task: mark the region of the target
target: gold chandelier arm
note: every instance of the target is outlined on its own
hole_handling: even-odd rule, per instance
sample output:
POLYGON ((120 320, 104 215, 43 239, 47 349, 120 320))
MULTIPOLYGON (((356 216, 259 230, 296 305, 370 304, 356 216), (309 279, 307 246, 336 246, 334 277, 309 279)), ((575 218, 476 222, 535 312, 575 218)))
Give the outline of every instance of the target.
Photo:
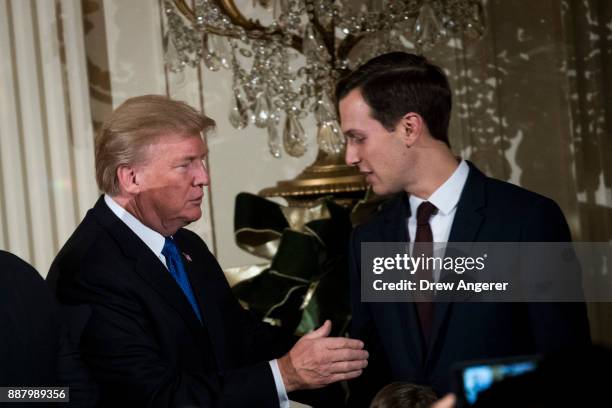
MULTIPOLYGON (((233 0, 214 0, 221 9, 230 19, 233 24, 244 28, 249 38, 261 39, 266 40, 272 35, 283 35, 282 30, 276 30, 268 35, 265 28, 257 21, 253 21, 246 18, 238 9, 233 0)), ((176 7, 192 24, 196 24, 196 17, 195 13, 185 0, 173 0, 176 7)), ((301 53, 302 51, 302 38, 296 35, 292 35, 291 47, 301 53)), ((214 34, 228 36, 217 29, 213 27, 207 27, 208 31, 214 34)))
POLYGON ((246 31, 257 30, 262 31, 266 29, 258 23, 248 19, 241 13, 235 4, 233 0, 214 0, 217 4, 230 19, 233 24, 243 27, 246 31))
POLYGON ((364 34, 356 35, 351 34, 342 40, 338 46, 337 55, 340 60, 345 60, 352 49, 364 38, 364 34))
MULTIPOLYGON (((266 29, 258 23, 248 19, 240 12, 235 4, 232 0, 215 0, 216 3, 230 19, 234 25, 241 26, 247 31, 258 30, 263 31, 266 29)), ((181 13, 193 23, 196 23, 196 16, 194 12, 185 0, 173 0, 174 4, 181 13)))
MULTIPOLYGON (((267 39, 270 36, 266 34, 266 28, 259 23, 259 21, 253 21, 245 17, 239 10, 235 4, 234 0, 214 0, 217 4, 230 19, 233 24, 243 27, 247 32, 251 38, 263 39, 267 39), (253 32, 257 32, 256 36, 253 32)), ((302 51, 302 45, 303 39, 296 35, 292 35, 291 47, 301 53, 302 51)), ((277 29, 269 35, 283 35, 283 30, 277 29)))
POLYGON ((192 23, 196 23, 196 17, 194 11, 186 4, 185 0, 173 0, 174 3, 178 10, 192 23))

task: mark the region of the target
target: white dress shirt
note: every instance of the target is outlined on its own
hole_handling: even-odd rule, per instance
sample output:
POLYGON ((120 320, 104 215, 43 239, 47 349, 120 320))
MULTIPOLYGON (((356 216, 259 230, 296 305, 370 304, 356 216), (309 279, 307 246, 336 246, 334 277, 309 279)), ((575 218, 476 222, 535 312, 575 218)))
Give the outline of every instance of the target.
MULTIPOLYGON (((469 167, 463 159, 451 176, 436 190, 431 195, 427 200, 425 200, 414 195, 409 195, 409 202, 411 214, 407 221, 407 227, 411 244, 413 244, 416 236, 417 222, 416 216, 419 205, 424 201, 428 201, 434 205, 438 210, 430 219, 430 225, 432 232, 434 243, 447 243, 456 212, 458 202, 468 177, 469 171, 469 167)), ((438 282, 440 275, 440 271, 438 269, 434 271, 434 279, 438 282)))
MULTIPOLYGON (((162 253, 165 241, 165 237, 157 232, 148 227, 141 222, 130 213, 122 207, 109 196, 105 194, 104 199, 106 204, 112 212, 128 226, 151 250, 167 269, 166 259, 162 253)), ((289 399, 278 366, 277 359, 269 361, 273 375, 279 400, 280 408, 290 408, 289 399)))

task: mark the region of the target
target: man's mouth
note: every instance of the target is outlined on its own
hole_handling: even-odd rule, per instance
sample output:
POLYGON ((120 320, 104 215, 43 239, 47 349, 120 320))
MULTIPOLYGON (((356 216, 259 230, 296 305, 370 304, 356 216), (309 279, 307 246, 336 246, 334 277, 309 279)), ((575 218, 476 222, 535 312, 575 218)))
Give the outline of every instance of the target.
POLYGON ((373 174, 373 172, 371 171, 360 171, 360 172, 365 178, 368 183, 371 178, 372 178, 373 174))

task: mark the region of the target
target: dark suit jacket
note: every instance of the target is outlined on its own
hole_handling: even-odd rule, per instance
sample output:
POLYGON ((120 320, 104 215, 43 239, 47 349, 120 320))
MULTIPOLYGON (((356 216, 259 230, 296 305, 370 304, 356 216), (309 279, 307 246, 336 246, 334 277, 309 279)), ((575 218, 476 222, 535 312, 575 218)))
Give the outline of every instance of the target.
MULTIPOLYGON (((406 194, 402 193, 389 201, 369 222, 355 228, 351 241, 350 269, 352 314, 352 337, 364 339, 370 352, 370 364, 362 379, 355 382, 352 388, 352 406, 367 405, 375 392, 387 383, 399 380, 430 385, 440 394, 450 391, 450 368, 453 363, 468 360, 553 352, 569 347, 588 345, 590 341, 586 309, 584 303, 435 303, 433 325, 429 346, 425 348, 421 337, 417 312, 414 303, 361 303, 360 298, 360 242, 408 242, 406 223, 410 210, 406 194)), ((567 242, 571 240, 570 232, 562 212, 554 201, 511 184, 486 177, 470 162, 470 172, 459 202, 449 238, 449 242, 567 242)))
POLYGON ((107 206, 101 197, 64 246, 54 261, 48 278, 55 287, 60 304, 70 307, 89 306, 91 313, 80 335, 80 353, 99 386, 101 406, 202 407, 274 407, 278 406, 278 397, 268 360, 279 357, 290 345, 268 326, 258 321, 242 308, 232 294, 221 269, 203 241, 193 232, 181 229, 173 236, 180 250, 188 256, 183 261, 203 317, 203 325, 199 322, 182 291, 158 258, 107 206))
POLYGON ((56 372, 59 335, 59 325, 56 306, 51 293, 42 278, 34 268, 16 256, 4 251, 0 251, 0 386, 50 386, 57 385, 57 376, 56 372))

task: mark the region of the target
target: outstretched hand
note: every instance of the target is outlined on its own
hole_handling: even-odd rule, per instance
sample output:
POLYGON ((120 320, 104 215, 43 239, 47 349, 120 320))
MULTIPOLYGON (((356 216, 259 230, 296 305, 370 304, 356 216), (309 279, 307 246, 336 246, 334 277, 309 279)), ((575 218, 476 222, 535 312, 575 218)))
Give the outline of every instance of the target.
POLYGON ((328 319, 320 328, 303 336, 286 355, 278 360, 279 369, 287 392, 302 389, 308 389, 319 388, 335 382, 355 378, 359 376, 367 365, 368 352, 363 349, 364 345, 360 340, 338 337, 328 337, 331 330, 331 323, 328 319))

